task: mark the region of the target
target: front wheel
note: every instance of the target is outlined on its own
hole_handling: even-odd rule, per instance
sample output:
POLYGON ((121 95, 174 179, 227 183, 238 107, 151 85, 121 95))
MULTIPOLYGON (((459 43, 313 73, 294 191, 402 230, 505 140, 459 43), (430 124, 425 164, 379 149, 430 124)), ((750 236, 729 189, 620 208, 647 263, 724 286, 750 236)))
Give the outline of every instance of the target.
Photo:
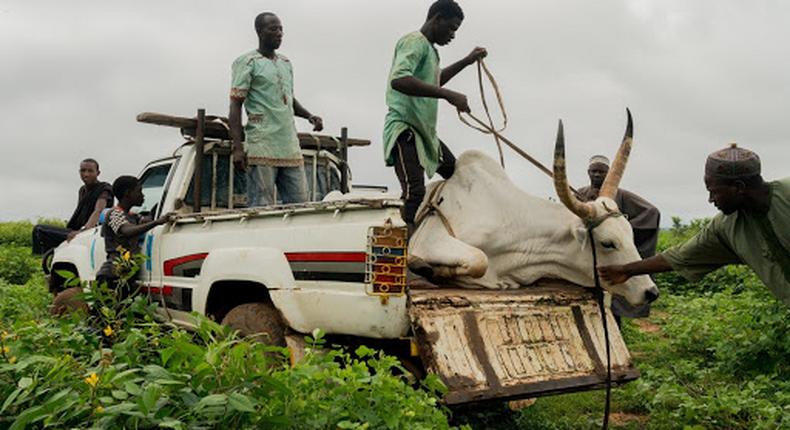
POLYGON ((248 303, 237 306, 230 310, 222 320, 222 324, 228 326, 237 331, 243 336, 253 336, 258 340, 276 346, 285 346, 285 326, 278 310, 270 303, 248 303))
POLYGON ((41 259, 41 268, 45 275, 50 275, 52 270, 52 266, 54 255, 54 248, 44 253, 41 259))

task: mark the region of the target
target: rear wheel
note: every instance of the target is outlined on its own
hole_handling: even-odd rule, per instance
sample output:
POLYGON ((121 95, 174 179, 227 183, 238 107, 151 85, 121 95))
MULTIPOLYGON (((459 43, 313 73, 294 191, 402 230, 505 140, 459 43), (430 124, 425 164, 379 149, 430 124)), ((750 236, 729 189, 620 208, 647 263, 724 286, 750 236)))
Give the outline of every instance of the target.
POLYGON ((247 303, 235 307, 222 319, 222 324, 230 327, 237 331, 243 336, 252 336, 257 340, 269 344, 279 346, 285 346, 285 326, 278 310, 270 303, 247 303))

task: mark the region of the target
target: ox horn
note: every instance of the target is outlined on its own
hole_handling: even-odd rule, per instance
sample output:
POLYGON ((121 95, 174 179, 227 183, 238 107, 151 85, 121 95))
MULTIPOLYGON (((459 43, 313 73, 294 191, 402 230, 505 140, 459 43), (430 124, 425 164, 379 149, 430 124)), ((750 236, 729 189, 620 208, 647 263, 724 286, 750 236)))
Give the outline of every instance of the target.
POLYGON ((627 126, 623 140, 616 155, 613 163, 603 183, 598 197, 607 197, 613 199, 615 198, 618 188, 626 167, 632 146, 633 136, 633 123, 631 113, 627 108, 627 115, 628 119, 627 126))
POLYGON ((594 208, 588 203, 581 202, 572 192, 568 184, 566 172, 565 152, 564 133, 562 119, 559 123, 555 147, 553 170, 554 170, 553 179, 555 190, 561 202, 572 212, 583 219, 591 219, 594 215, 594 208))

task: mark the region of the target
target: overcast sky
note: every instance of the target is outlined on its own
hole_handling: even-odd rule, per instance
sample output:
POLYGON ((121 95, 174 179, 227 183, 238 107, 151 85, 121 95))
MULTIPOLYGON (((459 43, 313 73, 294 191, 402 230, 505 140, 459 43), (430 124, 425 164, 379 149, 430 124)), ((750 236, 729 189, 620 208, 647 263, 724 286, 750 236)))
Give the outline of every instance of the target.
MULTIPOLYGON (((0 0, 0 127, 5 164, 0 171, 0 220, 68 217, 76 204, 79 160, 89 156, 100 160, 103 180, 110 182, 120 174, 138 174, 148 161, 170 154, 182 141, 176 130, 135 123, 137 112, 152 111, 191 116, 202 106, 211 114, 227 115, 230 64, 237 56, 257 47, 252 21, 258 12, 272 11, 281 17, 286 32, 281 50, 294 64, 296 97, 312 112, 322 116, 327 130, 336 133, 346 125, 353 137, 372 139, 372 147, 350 151, 355 183, 398 186, 392 169, 384 166, 381 141, 386 80, 396 40, 422 25, 430 0, 407 0, 167 1, 76 1, 0 0)), ((625 107, 631 107, 635 122, 635 144, 622 187, 637 192, 660 208, 666 225, 674 214, 686 219, 714 214, 701 180, 705 155, 733 141, 760 154, 767 180, 790 175, 790 42, 790 2, 777 0, 633 0, 613 1, 561 0, 531 1, 460 1, 467 16, 452 45, 438 49, 445 66, 467 54, 475 45, 489 48, 488 64, 501 85, 511 122, 505 135, 549 166, 558 118, 564 119, 570 179, 575 186, 586 185, 586 161, 593 153, 614 154, 625 127, 625 107)), ((440 101, 439 134, 456 154, 476 147, 496 157, 494 140, 462 125, 449 104, 440 101)), ((509 150, 506 161, 508 174, 520 188, 545 198, 554 194, 549 179, 509 150)), ((468 94, 474 110, 481 114, 473 66, 448 83, 448 87, 468 94)), ((299 131, 308 131, 307 122, 297 120, 299 131)))

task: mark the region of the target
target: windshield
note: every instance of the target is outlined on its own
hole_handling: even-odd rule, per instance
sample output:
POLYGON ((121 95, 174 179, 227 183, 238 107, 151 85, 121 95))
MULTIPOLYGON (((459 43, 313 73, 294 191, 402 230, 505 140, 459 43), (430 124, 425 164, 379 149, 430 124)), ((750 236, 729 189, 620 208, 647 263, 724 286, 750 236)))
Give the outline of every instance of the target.
POLYGON ((144 215, 150 214, 152 216, 156 216, 156 212, 161 202, 164 191, 166 181, 173 163, 167 163, 154 166, 145 171, 141 177, 142 189, 145 199, 143 205, 136 209, 137 212, 144 215))

